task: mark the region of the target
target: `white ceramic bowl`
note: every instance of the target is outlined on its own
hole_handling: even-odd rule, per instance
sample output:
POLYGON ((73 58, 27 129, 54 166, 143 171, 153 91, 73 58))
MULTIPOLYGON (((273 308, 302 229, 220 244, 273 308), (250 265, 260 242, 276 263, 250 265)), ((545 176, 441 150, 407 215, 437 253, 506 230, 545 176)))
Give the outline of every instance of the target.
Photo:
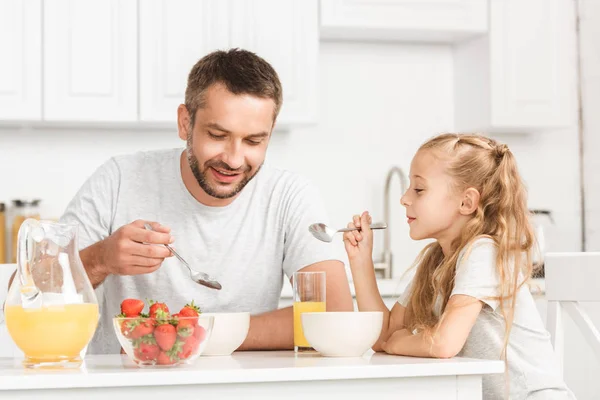
POLYGON ((311 346, 323 356, 334 357, 360 357, 374 345, 379 337, 382 328, 383 318, 383 312, 304 312, 301 316, 304 335, 311 346))
POLYGON ((238 313, 202 313, 203 316, 214 316, 213 330, 207 345, 202 354, 204 356, 224 356, 231 355, 243 342, 248 334, 250 319, 250 314, 247 312, 240 312, 238 313))

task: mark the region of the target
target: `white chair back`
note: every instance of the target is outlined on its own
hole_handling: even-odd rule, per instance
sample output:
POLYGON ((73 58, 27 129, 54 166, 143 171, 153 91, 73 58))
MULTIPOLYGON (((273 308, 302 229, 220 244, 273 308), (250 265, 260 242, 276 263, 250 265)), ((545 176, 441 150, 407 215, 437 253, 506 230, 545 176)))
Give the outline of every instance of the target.
POLYGON ((594 352, 598 360, 600 360, 600 332, 580 304, 580 302, 600 302, 600 252, 579 252, 577 253, 546 253, 545 258, 545 279, 546 297, 548 302, 547 317, 547 328, 551 335, 552 343, 562 366, 564 357, 564 334, 562 324, 562 310, 569 314, 594 352))

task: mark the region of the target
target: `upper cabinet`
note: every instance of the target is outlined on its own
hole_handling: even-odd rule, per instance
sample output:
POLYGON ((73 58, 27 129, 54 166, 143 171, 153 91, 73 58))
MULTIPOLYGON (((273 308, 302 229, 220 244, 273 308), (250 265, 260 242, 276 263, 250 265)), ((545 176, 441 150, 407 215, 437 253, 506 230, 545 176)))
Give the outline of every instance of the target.
POLYGON ((346 40, 369 40, 454 43, 485 34, 488 27, 488 0, 324 0, 320 1, 320 11, 321 37, 325 39, 346 40))
POLYGON ((44 2, 44 49, 44 120, 111 121, 137 121, 137 4, 135 0, 107 0, 103 1, 77 0, 53 0, 44 2))
POLYGON ((139 3, 140 25, 140 120, 150 122, 175 122, 177 117, 177 107, 184 102, 184 98, 188 74, 195 63, 203 56, 214 50, 228 48, 229 42, 228 1, 200 0, 180 0, 176 1, 160 0, 144 0, 139 3))
POLYGON ((41 61, 42 41, 41 29, 42 23, 42 7, 41 0, 0 0, 0 52, 3 56, 0 66, 0 120, 40 120, 42 116, 41 81, 42 65, 41 61))
POLYGON ((283 87, 283 103, 277 124, 290 125, 313 123, 317 121, 317 75, 319 32, 318 19, 318 0, 260 0, 256 1, 232 0, 232 6, 230 46, 244 48, 255 52, 268 61, 277 72, 283 87))
POLYGON ((284 97, 283 105, 278 121, 278 125, 286 125, 316 122, 316 76, 318 49, 318 0, 233 0, 229 1, 199 0, 172 1, 162 0, 145 0, 139 3, 140 11, 140 117, 141 121, 166 122, 176 122, 177 106, 183 103, 189 71, 198 60, 211 51, 236 47, 253 51, 271 63, 282 81, 284 97))
POLYGON ((454 106, 456 131, 525 132, 565 126, 574 123, 576 116, 576 42, 573 0, 194 0, 0 0, 0 111, 0 124, 11 124, 61 122, 124 124, 128 126, 174 128, 179 104, 183 104, 189 71, 198 60, 214 50, 238 47, 254 51, 272 64, 282 81, 284 99, 277 126, 284 127, 317 122, 317 79, 319 39, 407 41, 451 43, 454 53, 454 106))
POLYGON ((460 45, 455 48, 455 128, 460 131, 523 132, 564 127, 574 122, 573 95, 576 84, 574 80, 576 63, 574 18, 569 0, 490 0, 490 35, 460 45))

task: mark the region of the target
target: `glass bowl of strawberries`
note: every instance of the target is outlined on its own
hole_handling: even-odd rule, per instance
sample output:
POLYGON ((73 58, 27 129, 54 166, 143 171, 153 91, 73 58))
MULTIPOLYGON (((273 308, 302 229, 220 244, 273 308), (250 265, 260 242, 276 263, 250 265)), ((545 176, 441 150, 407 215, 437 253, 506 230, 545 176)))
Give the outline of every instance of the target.
POLYGON ((143 313, 146 305, 141 299, 125 299, 121 304, 121 313, 113 318, 113 327, 123 350, 133 362, 142 367, 153 366, 174 366, 193 363, 203 352, 210 337, 214 320, 213 316, 202 315, 200 309, 192 302, 186 305, 177 313, 171 314, 166 304, 149 300, 149 312, 143 313))

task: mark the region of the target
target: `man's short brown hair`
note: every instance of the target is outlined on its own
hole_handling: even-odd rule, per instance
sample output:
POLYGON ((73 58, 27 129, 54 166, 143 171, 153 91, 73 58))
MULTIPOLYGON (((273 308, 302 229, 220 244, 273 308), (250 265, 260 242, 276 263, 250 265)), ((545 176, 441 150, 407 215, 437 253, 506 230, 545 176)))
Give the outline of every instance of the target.
POLYGON ((248 94, 262 98, 271 98, 275 104, 273 119, 275 121, 280 110, 282 102, 282 90, 280 81, 276 72, 268 62, 254 53, 246 50, 234 48, 227 51, 215 51, 203 57, 197 62, 189 73, 185 97, 185 106, 190 114, 192 127, 194 123, 196 111, 204 106, 205 94, 210 85, 221 83, 233 94, 248 94))

